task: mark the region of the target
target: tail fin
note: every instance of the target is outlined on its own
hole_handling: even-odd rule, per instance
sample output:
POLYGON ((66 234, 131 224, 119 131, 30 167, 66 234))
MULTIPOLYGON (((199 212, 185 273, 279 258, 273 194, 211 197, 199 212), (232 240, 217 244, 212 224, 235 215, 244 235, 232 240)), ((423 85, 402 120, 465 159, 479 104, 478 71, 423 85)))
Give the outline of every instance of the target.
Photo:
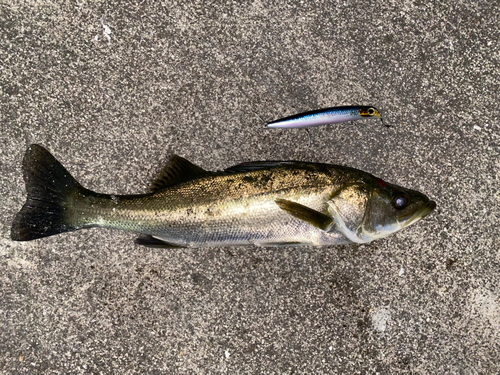
POLYGON ((44 148, 35 144, 29 147, 23 159, 24 178, 28 195, 26 203, 14 218, 11 231, 11 239, 17 241, 28 241, 78 229, 70 224, 66 217, 67 203, 71 194, 76 190, 84 189, 80 185, 58 161, 44 148))

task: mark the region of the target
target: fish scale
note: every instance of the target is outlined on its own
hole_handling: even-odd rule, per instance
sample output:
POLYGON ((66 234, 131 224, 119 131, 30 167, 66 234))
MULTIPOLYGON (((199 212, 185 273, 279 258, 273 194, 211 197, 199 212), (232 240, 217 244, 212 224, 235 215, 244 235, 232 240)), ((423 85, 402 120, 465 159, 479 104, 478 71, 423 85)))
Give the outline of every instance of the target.
POLYGON ((280 167, 273 171, 256 171, 239 174, 208 177, 167 188, 157 193, 146 196, 117 196, 113 199, 105 195, 97 197, 93 194, 78 194, 69 205, 74 217, 79 218, 79 227, 92 227, 97 226, 132 231, 166 239, 185 246, 198 246, 204 243, 216 244, 246 244, 269 241, 274 242, 298 242, 308 238, 316 238, 320 230, 291 216, 279 208, 273 201, 280 196, 291 199, 315 209, 326 210, 326 199, 332 188, 332 176, 322 175, 305 170, 294 169, 293 179, 289 167, 280 167), (306 172, 311 183, 307 186, 298 187, 296 181, 303 179, 306 172), (309 194, 304 194, 304 189, 309 189, 309 194), (280 189, 272 189, 275 184, 280 189))

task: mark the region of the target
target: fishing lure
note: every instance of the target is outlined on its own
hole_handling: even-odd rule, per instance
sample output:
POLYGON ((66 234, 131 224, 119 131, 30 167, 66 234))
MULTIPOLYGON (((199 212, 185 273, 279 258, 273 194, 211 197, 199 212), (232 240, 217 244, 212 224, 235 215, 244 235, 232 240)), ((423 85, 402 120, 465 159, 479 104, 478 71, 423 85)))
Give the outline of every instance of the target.
MULTIPOLYGON (((341 107, 334 107, 312 111, 302 113, 291 116, 271 122, 267 123, 266 128, 306 128, 310 127, 357 120, 365 118, 379 118, 383 122, 380 112, 376 108, 367 106, 345 106, 341 107)), ((390 126, 383 124, 387 127, 390 126)))

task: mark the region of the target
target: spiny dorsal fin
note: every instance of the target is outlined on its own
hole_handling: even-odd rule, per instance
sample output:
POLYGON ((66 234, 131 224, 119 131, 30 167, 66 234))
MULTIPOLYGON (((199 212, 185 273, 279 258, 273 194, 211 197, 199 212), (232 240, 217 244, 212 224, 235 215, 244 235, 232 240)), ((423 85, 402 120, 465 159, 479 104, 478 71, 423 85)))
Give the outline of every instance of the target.
POLYGON ((151 192, 156 192, 177 184, 213 174, 212 172, 208 172, 184 158, 177 155, 173 155, 165 167, 160 171, 158 175, 152 183, 150 188, 151 192))
POLYGON ((333 223, 332 218, 322 213, 310 208, 295 202, 290 201, 285 199, 276 199, 275 201, 279 207, 291 215, 316 227, 325 231, 328 231, 331 227, 333 223))

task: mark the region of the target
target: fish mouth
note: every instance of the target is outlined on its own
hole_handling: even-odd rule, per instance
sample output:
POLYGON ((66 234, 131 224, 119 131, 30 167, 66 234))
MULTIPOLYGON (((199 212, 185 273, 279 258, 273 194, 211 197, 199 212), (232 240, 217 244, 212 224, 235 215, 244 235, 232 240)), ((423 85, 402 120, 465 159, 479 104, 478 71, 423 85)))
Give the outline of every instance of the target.
POLYGON ((411 225, 411 224, 424 218, 430 214, 436 207, 436 203, 433 201, 429 201, 424 207, 414 213, 414 215, 408 219, 404 225, 404 227, 411 225))
POLYGON ((426 206, 420 213, 420 219, 421 219, 429 215, 436 207, 436 203, 433 201, 429 201, 426 206))

